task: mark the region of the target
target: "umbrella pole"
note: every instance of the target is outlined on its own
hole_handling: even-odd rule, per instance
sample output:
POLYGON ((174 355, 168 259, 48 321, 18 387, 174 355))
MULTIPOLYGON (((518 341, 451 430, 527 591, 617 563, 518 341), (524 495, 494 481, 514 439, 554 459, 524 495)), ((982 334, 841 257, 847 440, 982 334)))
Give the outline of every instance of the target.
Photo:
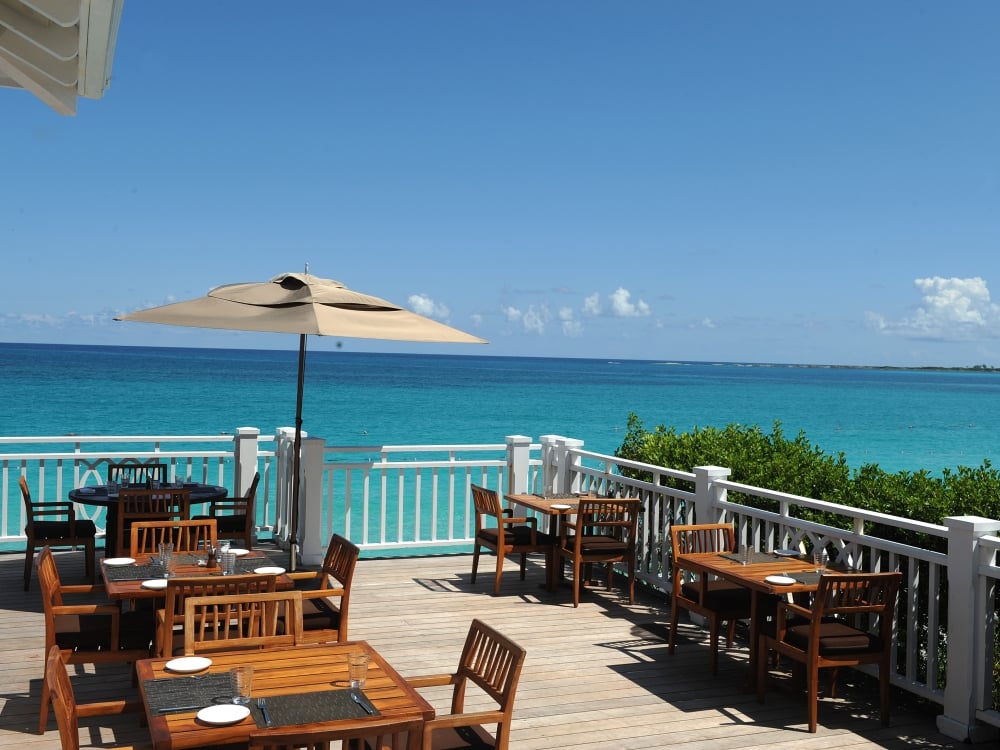
POLYGON ((300 483, 300 466, 303 398, 306 348, 306 334, 300 334, 300 340, 298 364, 295 428, 293 455, 292 499, 291 508, 290 561, 290 571, 296 571, 298 541, 297 536, 299 509, 300 483))

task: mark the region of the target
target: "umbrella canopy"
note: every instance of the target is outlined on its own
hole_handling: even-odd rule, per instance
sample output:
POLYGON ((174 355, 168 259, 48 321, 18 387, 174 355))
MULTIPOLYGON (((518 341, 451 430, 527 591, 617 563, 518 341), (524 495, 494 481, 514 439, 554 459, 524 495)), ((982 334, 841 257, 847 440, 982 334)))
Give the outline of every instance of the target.
POLYGON ((485 340, 404 309, 383 299, 351 290, 339 281, 317 277, 306 273, 288 273, 274 277, 269 282, 238 283, 214 288, 204 297, 147 309, 120 316, 116 320, 158 323, 182 326, 263 332, 291 333, 300 335, 292 487, 290 553, 292 570, 296 561, 303 387, 305 366, 306 335, 312 335, 439 343, 487 343, 485 340))

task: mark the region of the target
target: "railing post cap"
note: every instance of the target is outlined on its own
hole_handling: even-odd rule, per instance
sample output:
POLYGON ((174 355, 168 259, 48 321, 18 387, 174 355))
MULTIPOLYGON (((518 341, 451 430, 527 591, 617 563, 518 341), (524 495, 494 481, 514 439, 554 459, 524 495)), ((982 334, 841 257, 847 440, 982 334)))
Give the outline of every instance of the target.
POLYGON ((259 436, 260 432, 259 428, 253 427, 237 427, 236 430, 236 434, 241 437, 254 436, 259 436))
POLYGON ((724 478, 729 476, 732 471, 728 468, 710 465, 708 466, 698 466, 693 468, 693 472, 697 475, 713 478, 724 478))
POLYGON ((523 445, 531 443, 531 439, 529 436, 519 435, 509 435, 505 437, 506 444, 511 445, 523 445))

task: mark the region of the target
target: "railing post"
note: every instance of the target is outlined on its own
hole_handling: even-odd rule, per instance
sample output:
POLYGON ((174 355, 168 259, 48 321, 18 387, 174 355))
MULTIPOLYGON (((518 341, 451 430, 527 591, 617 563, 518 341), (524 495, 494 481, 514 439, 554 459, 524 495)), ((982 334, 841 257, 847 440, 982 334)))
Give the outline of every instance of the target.
POLYGON ((539 438, 541 446, 542 476, 542 484, 540 491, 543 496, 553 495, 559 493, 557 471, 558 463, 557 442, 560 436, 554 435, 543 435, 539 438))
POLYGON ((1000 529, 1000 522, 979 516, 946 517, 942 523, 948 528, 948 609, 951 614, 948 618, 946 681, 942 714, 937 717, 937 728, 945 735, 962 741, 981 742, 996 738, 998 730, 975 721, 976 712, 985 691, 988 697, 992 682, 992 661, 987 665, 983 632, 986 616, 983 599, 976 594, 979 575, 979 538, 1000 529))
POLYGON ((529 486, 530 470, 529 462, 531 438, 526 436, 518 435, 512 435, 505 438, 506 446, 507 477, 506 492, 513 494, 527 494, 530 490, 529 486))
POLYGON ((559 466, 559 481, 560 493, 580 492, 580 475, 577 470, 582 464, 582 459, 576 455, 571 462, 569 458, 569 450, 574 449, 579 449, 583 447, 585 441, 569 438, 559 438, 557 442, 557 449, 560 453, 559 466))
POLYGON ((325 440, 321 438, 304 438, 302 442, 300 491, 298 520, 299 526, 297 537, 300 541, 300 558, 305 565, 313 565, 322 564, 329 539, 324 537, 328 527, 324 522, 323 505, 323 488, 325 440))
POLYGON ((731 472, 728 468, 713 466, 702 466, 692 468, 695 475, 695 501, 694 518, 688 517, 687 522, 711 523, 721 522, 722 511, 717 510, 718 503, 725 500, 727 495, 726 489, 715 486, 714 481, 728 478, 731 472))
POLYGON ((253 427, 238 427, 234 441, 234 496, 243 496, 248 489, 258 466, 259 437, 260 429, 253 427))

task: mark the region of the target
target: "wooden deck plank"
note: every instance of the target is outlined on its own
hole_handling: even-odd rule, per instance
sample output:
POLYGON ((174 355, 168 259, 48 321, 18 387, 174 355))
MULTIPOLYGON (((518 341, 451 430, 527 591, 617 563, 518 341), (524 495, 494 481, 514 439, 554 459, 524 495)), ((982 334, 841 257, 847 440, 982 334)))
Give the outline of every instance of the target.
MULTIPOLYGON (((500 596, 492 597, 492 560, 484 561, 476 585, 470 585, 471 556, 452 555, 420 558, 362 559, 356 572, 350 623, 351 637, 368 640, 405 676, 453 670, 473 616, 488 622, 525 647, 528 654, 518 690, 511 746, 519 750, 550 748, 673 748, 680 750, 850 750, 911 748, 957 750, 959 745, 935 731, 935 705, 919 705, 903 692, 895 692, 891 727, 881 727, 872 681, 862 676, 841 675, 841 698, 821 700, 819 732, 806 733, 804 700, 788 690, 771 689, 762 705, 746 687, 746 643, 721 651, 719 675, 710 675, 705 631, 683 622, 675 656, 668 656, 664 629, 669 620, 669 602, 643 594, 633 607, 622 601, 619 591, 587 590, 578 609, 573 609, 569 591, 547 592, 540 560, 530 562, 527 581, 520 582, 513 562, 505 572, 500 596)), ((21 555, 0 555, 0 636, 4 645, 1 660, 5 686, 0 687, 0 750, 56 750, 60 745, 53 718, 45 735, 35 734, 43 659, 43 622, 36 580, 28 593, 21 592, 21 555)), ((88 747, 149 742, 137 714, 82 719, 82 743, 88 747)), ((72 681, 83 696, 118 695, 132 691, 127 671, 119 665, 76 667, 72 681)), ((56 553, 64 582, 83 582, 81 554, 56 553)), ((441 711, 447 708, 447 692, 440 689, 426 692, 441 711)), ((489 703, 471 696, 470 709, 489 703)))

